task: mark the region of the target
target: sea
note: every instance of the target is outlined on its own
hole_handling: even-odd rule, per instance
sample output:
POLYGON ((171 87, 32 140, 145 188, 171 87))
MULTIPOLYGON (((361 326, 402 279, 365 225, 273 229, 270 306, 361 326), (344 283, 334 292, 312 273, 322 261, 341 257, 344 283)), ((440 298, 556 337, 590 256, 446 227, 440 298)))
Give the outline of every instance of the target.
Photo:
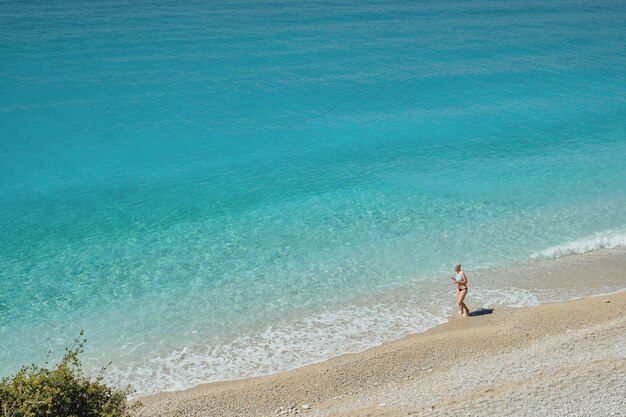
POLYGON ((83 330, 88 341, 81 357, 86 374, 94 375, 107 363, 106 382, 134 385, 136 395, 186 388, 201 383, 268 374, 367 348, 444 323, 455 310, 452 266, 460 261, 470 280, 469 306, 525 306, 562 298, 560 291, 535 291, 532 285, 487 272, 626 244, 626 3, 622 0, 583 1, 443 0, 434 1, 304 0, 76 1, 0 0, 0 376, 12 375, 23 365, 58 358, 83 330))

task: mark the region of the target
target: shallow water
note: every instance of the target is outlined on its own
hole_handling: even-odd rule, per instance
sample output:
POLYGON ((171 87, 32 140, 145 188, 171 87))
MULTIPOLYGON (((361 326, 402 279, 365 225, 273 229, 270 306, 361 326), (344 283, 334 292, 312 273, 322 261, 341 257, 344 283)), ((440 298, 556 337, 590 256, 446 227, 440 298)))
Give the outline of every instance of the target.
MULTIPOLYGON (((421 330, 444 320, 451 306, 440 283, 455 261, 474 271, 625 244, 626 238, 626 29, 626 5, 619 1, 594 4, 471 1, 422 4, 411 2, 162 2, 13 2, 0 5, 0 267, 0 376, 10 373, 23 363, 42 360, 49 348, 60 352, 83 328, 90 340, 84 362, 89 369, 114 361, 111 379, 134 383, 142 393, 190 386, 199 382, 263 373, 368 346, 409 331, 421 330), (408 290, 417 295, 408 308, 389 295, 408 290), (202 365, 216 372, 196 372, 202 365)), ((484 279, 485 303, 520 305, 538 302, 539 293, 510 292, 484 279)))

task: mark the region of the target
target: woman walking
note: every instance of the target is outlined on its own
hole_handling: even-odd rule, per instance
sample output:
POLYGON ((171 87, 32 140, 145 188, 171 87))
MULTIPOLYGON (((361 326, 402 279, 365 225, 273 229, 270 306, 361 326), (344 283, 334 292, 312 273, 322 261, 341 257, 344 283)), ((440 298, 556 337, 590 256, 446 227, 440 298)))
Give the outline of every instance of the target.
POLYGON ((467 285, 468 281, 466 275, 461 269, 461 264, 454 264, 454 268, 456 275, 451 278, 457 286, 457 303, 459 307, 459 314, 463 316, 467 316, 469 314, 469 310, 464 302, 465 297, 468 291, 468 287, 467 285))

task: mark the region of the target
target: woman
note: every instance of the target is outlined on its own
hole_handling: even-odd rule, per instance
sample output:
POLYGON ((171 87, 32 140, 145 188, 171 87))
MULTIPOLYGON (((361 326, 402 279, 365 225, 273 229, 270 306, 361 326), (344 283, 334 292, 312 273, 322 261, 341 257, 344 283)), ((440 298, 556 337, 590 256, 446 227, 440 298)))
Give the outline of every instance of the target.
POLYGON ((466 317, 469 313, 468 309, 464 302, 465 297, 468 291, 467 285, 468 281, 466 275, 461 269, 461 264, 455 264, 454 268, 456 275, 451 278, 457 286, 457 303, 459 307, 459 314, 466 317))

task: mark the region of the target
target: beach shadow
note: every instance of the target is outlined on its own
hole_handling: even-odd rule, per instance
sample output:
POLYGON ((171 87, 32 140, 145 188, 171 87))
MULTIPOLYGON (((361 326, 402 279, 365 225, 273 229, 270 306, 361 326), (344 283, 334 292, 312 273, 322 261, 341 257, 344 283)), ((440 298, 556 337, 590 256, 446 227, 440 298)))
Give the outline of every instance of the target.
POLYGON ((479 308, 469 313, 468 316, 472 317, 485 315, 492 314, 494 310, 494 309, 479 308))

